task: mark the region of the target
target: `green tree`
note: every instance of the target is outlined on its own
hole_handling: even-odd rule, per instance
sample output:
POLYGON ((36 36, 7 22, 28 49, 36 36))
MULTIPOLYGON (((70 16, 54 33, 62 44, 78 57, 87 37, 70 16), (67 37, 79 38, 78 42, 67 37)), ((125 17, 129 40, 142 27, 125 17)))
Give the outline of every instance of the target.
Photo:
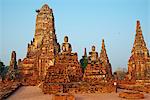
POLYGON ((2 79, 3 82, 4 79, 4 74, 5 66, 3 62, 1 60, 0 63, 0 75, 2 79))
POLYGON ((127 69, 126 68, 118 67, 116 71, 115 72, 115 73, 117 76, 119 80, 123 80, 125 78, 127 71, 127 69))
POLYGON ((3 62, 0 61, 0 76, 4 70, 4 66, 5 66, 3 62))
POLYGON ((88 63, 88 61, 87 57, 83 57, 80 61, 80 63, 82 68, 83 74, 84 72, 84 71, 88 63))

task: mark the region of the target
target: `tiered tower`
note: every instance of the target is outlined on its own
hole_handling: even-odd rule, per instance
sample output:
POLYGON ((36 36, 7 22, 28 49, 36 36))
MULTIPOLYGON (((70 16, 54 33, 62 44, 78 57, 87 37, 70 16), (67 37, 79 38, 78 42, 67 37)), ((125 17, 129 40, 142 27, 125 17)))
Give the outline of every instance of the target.
POLYGON ((59 52, 61 53, 57 55, 55 59, 55 63, 54 66, 49 68, 47 72, 48 72, 47 76, 48 75, 47 79, 48 78, 50 83, 51 82, 53 83, 56 79, 56 82, 60 83, 62 82, 66 83, 64 82, 76 82, 81 80, 82 76, 82 71, 80 65, 78 61, 78 58, 77 53, 72 53, 72 48, 70 43, 68 43, 68 38, 69 37, 65 36, 64 41, 64 43, 62 43, 62 52, 59 52))
POLYGON ((106 51, 104 42, 104 38, 102 41, 102 46, 101 50, 100 57, 98 57, 98 52, 95 51, 95 46, 92 46, 92 50, 93 51, 89 52, 88 61, 88 63, 86 67, 84 72, 83 81, 84 81, 92 83, 96 83, 94 84, 101 82, 105 82, 109 81, 112 77, 112 72, 111 63, 110 65, 109 61, 106 51))
POLYGON ((47 71, 46 77, 43 85, 43 89, 44 93, 57 93, 61 91, 63 91, 63 85, 68 84, 66 83, 77 82, 81 81, 82 77, 82 70, 78 61, 78 57, 77 53, 72 53, 72 47, 70 43, 68 42, 68 38, 69 37, 65 36, 64 41, 64 43, 62 43, 62 50, 57 56, 56 54, 55 62, 54 66, 50 66, 47 71))
POLYGON ((110 65, 109 61, 105 47, 104 39, 102 39, 102 43, 100 55, 99 59, 101 64, 102 64, 102 67, 106 69, 107 77, 110 77, 111 79, 112 75, 112 71, 111 64, 110 65))
POLYGON ((146 44, 144 40, 144 38, 142 34, 142 30, 140 25, 140 21, 137 21, 136 28, 136 32, 134 44, 131 52, 131 56, 128 62, 128 67, 129 79, 136 79, 134 80, 143 79, 150 79, 150 58, 149 51, 146 46, 146 44))
POLYGON ((31 44, 28 44, 28 50, 27 57, 32 57, 38 54, 35 53, 39 53, 38 52, 43 46, 44 45, 46 46, 47 44, 47 48, 52 49, 50 50, 51 52, 51 56, 55 56, 53 55, 58 54, 60 48, 59 47, 59 43, 58 45, 55 32, 54 23, 54 18, 52 8, 51 10, 47 4, 43 5, 41 9, 36 11, 38 13, 36 19, 36 25, 35 34, 33 40, 32 42, 31 40, 31 44))
POLYGON ((34 85, 38 82, 35 80, 37 80, 41 81, 45 79, 46 73, 49 66, 53 66, 54 65, 55 57, 59 52, 60 50, 60 46, 58 42, 57 41, 55 31, 54 22, 54 18, 52 9, 46 4, 45 5, 44 4, 40 10, 36 10, 37 14, 36 19, 36 23, 35 34, 33 39, 30 44, 28 44, 27 54, 26 58, 23 59, 23 61, 21 61, 19 66, 21 66, 20 68, 22 77, 24 78, 23 81, 25 83, 28 85, 32 85, 30 84, 31 82, 33 86, 34 85))

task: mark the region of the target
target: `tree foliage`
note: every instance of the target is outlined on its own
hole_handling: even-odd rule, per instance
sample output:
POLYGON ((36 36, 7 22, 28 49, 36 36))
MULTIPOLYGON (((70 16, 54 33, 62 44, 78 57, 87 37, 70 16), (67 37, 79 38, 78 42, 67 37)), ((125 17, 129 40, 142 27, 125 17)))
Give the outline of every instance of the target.
POLYGON ((125 77, 127 72, 126 68, 119 67, 114 73, 117 77, 119 80, 123 80, 125 77))
POLYGON ((1 60, 0 63, 0 76, 2 79, 3 81, 4 79, 4 72, 5 66, 3 62, 1 60))
POLYGON ((85 57, 83 57, 80 61, 80 62, 82 69, 83 73, 88 63, 88 59, 85 57))
POLYGON ((0 63, 0 76, 2 79, 3 80, 4 80, 8 71, 9 67, 10 66, 5 66, 3 62, 1 60, 0 63))
POLYGON ((5 66, 3 62, 0 61, 0 75, 3 73, 4 69, 5 66))

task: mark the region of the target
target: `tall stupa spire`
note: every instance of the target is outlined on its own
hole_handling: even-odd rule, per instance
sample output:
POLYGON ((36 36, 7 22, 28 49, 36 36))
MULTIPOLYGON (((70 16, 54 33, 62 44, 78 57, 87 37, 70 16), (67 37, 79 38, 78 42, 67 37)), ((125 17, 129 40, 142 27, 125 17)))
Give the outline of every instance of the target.
POLYGON ((149 79, 150 77, 150 59, 149 52, 146 46, 146 44, 144 40, 144 38, 142 34, 142 30, 140 25, 140 21, 138 20, 136 24, 136 33, 134 42, 133 47, 131 53, 132 53, 130 58, 128 62, 128 67, 129 79, 136 79, 134 80, 141 79, 149 79))
POLYGON ((46 4, 45 4, 38 10, 36 10, 37 14, 36 19, 36 25, 34 37, 32 42, 31 40, 31 44, 28 44, 28 50, 27 57, 32 56, 34 56, 38 50, 39 50, 44 47, 43 46, 47 48, 48 50, 48 47, 50 51, 54 51, 51 53, 55 53, 51 55, 58 54, 59 50, 59 43, 58 45, 56 35, 55 33, 54 18, 52 9, 46 4))
POLYGON ((85 47, 84 50, 84 56, 87 57, 87 52, 85 47))
POLYGON ((131 52, 133 56, 133 54, 139 55, 144 54, 146 54, 147 56, 148 50, 146 46, 146 42, 145 44, 144 38, 142 32, 141 26, 140 25, 140 21, 138 20, 136 24, 136 32, 134 44, 131 52))
POLYGON ((36 11, 37 12, 36 21, 35 36, 34 34, 35 41, 35 45, 37 48, 40 44, 41 45, 43 37, 45 37, 45 34, 49 34, 54 40, 56 40, 55 29, 54 22, 54 18, 52 9, 46 4, 45 4, 41 7, 42 8, 36 11))
MULTIPOLYGON (((32 41, 28 45, 27 55, 20 64, 22 69, 21 70, 22 75, 27 78, 30 76, 28 75, 30 72, 31 79, 27 79, 31 81, 33 78, 33 76, 35 80, 37 80, 37 79, 41 81, 45 78, 47 70, 49 67, 54 65, 56 55, 58 55, 60 50, 60 46, 58 42, 57 41, 56 35, 55 33, 54 18, 52 9, 46 4, 45 4, 38 10, 36 10, 37 14, 36 19, 36 24, 34 37, 32 41), (29 66, 31 68, 29 68, 25 66, 29 66), (25 73, 26 72, 28 73, 25 73)), ((37 81, 35 81, 36 82, 32 84, 36 84, 37 81)), ((27 83, 30 84, 32 83, 27 83)))
POLYGON ((102 43, 100 55, 100 61, 107 63, 108 62, 109 64, 109 60, 107 55, 105 46, 104 39, 102 39, 102 43))
POLYGON ((105 46, 104 39, 102 39, 102 43, 100 55, 99 59, 102 64, 103 67, 106 68, 107 73, 108 77, 111 77, 112 76, 112 72, 111 63, 110 65, 109 61, 106 50, 105 46))

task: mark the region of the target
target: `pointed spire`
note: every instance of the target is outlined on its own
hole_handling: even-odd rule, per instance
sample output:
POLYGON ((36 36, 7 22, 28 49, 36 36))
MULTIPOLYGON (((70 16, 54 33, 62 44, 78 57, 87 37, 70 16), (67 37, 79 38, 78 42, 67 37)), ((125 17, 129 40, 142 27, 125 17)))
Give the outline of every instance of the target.
MULTIPOLYGON (((105 47, 104 39, 102 39, 102 49, 105 49, 105 47)), ((105 50, 105 51, 106 51, 107 50, 105 50)))
POLYGON ((100 55, 100 61, 107 63, 106 62, 108 61, 109 63, 109 59, 108 59, 105 47, 104 39, 102 39, 102 43, 100 55))
POLYGON ((84 47, 84 56, 87 57, 86 47, 85 49, 84 47))
POLYGON ((148 72, 149 72, 149 68, 146 66, 149 66, 150 60, 149 51, 146 46, 146 44, 144 40, 144 38, 142 34, 142 30, 140 25, 140 21, 137 21, 136 26, 136 33, 134 42, 133 47, 131 53, 132 53, 130 59, 129 57, 128 66, 129 79, 137 79, 139 80, 148 78, 150 75, 148 72))
POLYGON ((49 8, 48 4, 44 4, 41 8, 40 10, 43 11, 50 10, 50 6, 49 8))
POLYGON ((107 69, 106 70, 108 77, 110 77, 110 79, 112 75, 112 71, 111 64, 110 65, 109 61, 106 50, 105 46, 104 39, 102 39, 102 44, 101 49, 100 58, 99 59, 102 64, 103 67, 107 69))
POLYGON ((142 30, 140 25, 140 21, 138 20, 136 24, 136 32, 134 44, 131 52, 132 52, 132 55, 135 54, 139 55, 140 53, 140 55, 146 53, 144 52, 148 52, 148 50, 146 46, 146 44, 144 40, 143 33, 142 35, 142 30))
POLYGON ((137 20, 136 29, 137 34, 138 33, 142 31, 141 29, 140 22, 141 21, 137 20))

